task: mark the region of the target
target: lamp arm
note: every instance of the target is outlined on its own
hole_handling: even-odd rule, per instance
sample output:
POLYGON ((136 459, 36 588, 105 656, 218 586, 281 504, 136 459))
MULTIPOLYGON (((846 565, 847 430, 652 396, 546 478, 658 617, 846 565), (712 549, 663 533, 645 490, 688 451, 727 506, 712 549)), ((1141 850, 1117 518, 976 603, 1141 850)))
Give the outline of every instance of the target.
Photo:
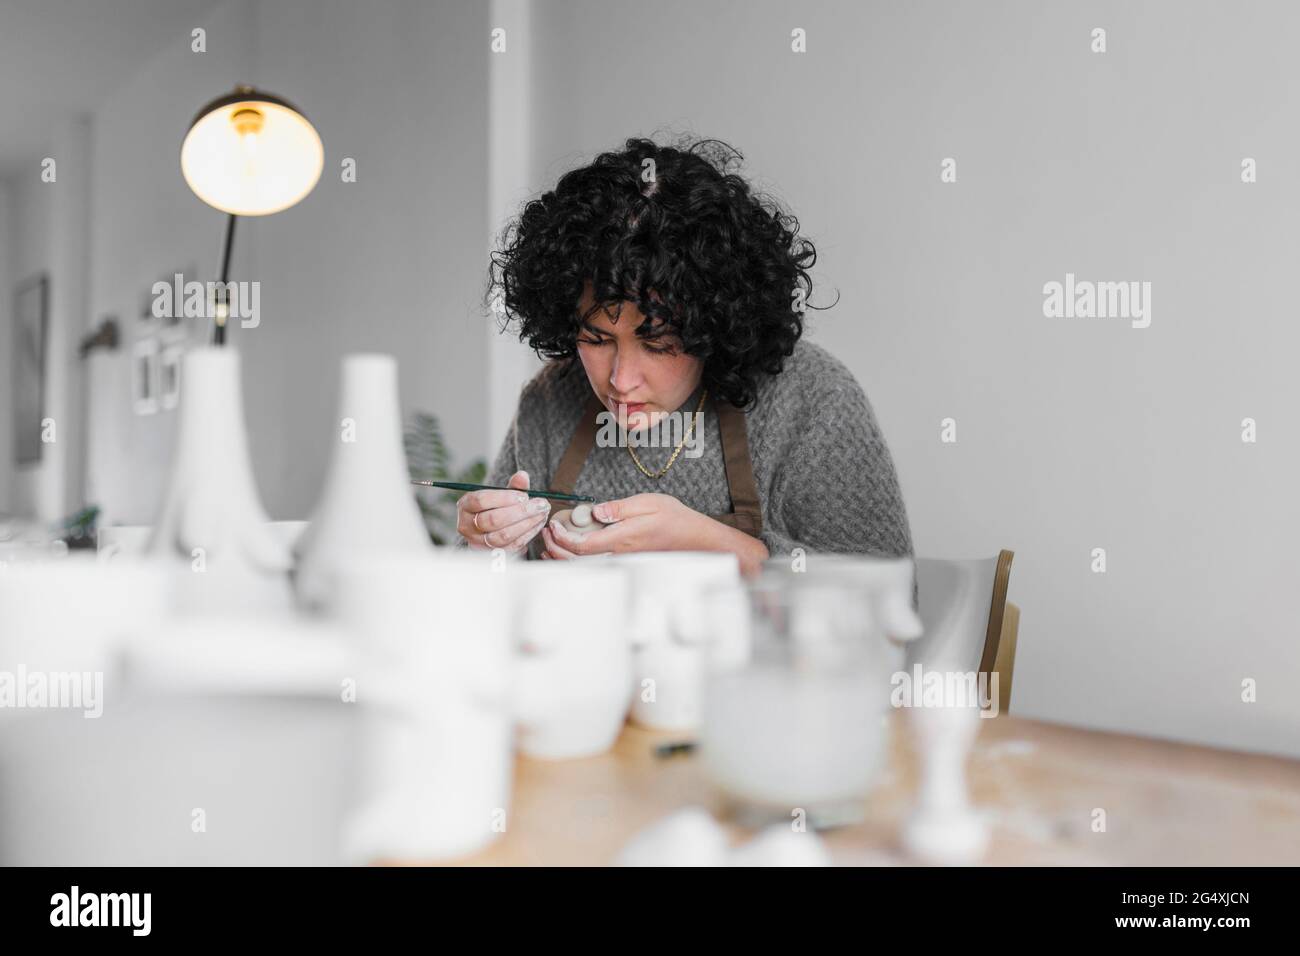
MULTIPOLYGON (((228 307, 229 298, 225 287, 229 280, 229 270, 236 222, 237 216, 231 212, 228 216, 220 276, 221 289, 219 293, 228 307)), ((228 312, 224 317, 220 316, 215 317, 213 329, 213 344, 217 346, 225 345, 226 325, 229 317, 228 312)))

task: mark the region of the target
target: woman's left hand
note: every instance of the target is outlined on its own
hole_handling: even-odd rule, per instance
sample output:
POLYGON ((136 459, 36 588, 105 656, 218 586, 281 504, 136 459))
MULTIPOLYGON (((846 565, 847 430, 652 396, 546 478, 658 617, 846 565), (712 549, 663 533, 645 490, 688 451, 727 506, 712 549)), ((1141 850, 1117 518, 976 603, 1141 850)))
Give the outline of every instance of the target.
POLYGON ((552 558, 570 558, 579 556, 636 551, 693 550, 700 533, 700 523, 711 520, 686 506, 669 494, 645 493, 596 505, 592 509, 595 518, 608 526, 582 536, 575 535, 553 518, 543 532, 547 554, 552 558))
POLYGON ((583 556, 625 552, 702 550, 736 552, 746 573, 751 571, 768 556, 766 547, 757 539, 691 509, 669 494, 643 493, 593 506, 594 517, 608 526, 582 536, 575 535, 554 519, 541 531, 545 547, 542 558, 567 559, 583 556))

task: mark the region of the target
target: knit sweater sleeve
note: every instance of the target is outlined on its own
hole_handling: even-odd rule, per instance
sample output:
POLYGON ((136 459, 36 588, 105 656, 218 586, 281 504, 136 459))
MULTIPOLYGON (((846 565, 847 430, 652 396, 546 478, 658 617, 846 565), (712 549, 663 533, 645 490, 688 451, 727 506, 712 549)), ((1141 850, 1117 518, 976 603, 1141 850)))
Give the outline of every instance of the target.
POLYGON ((912 556, 913 548, 907 516, 893 461, 870 404, 854 378, 845 369, 843 374, 823 377, 812 400, 805 403, 773 479, 772 491, 765 503, 763 541, 773 555, 788 554, 801 547, 805 552, 855 553, 888 557, 912 556))

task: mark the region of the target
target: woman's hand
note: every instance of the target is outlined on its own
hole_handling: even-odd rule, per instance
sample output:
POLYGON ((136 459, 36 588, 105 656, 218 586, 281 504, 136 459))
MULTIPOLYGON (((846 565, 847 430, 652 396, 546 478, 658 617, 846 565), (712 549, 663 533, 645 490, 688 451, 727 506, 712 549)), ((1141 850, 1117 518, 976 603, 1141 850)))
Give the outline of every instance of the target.
POLYGON ((565 559, 589 555, 646 551, 673 551, 677 550, 726 551, 736 553, 746 574, 755 573, 768 556, 767 548, 761 541, 691 509, 670 495, 647 493, 596 505, 593 509, 594 517, 609 525, 584 536, 576 536, 554 520, 541 531, 546 548, 542 558, 565 559))
MULTIPOLYGON (((509 553, 521 553, 545 524, 550 508, 546 498, 530 498, 522 491, 481 490, 466 493, 457 502, 458 519, 457 530, 473 549, 501 549, 509 553)), ((512 489, 529 489, 530 481, 527 472, 521 471, 511 476, 507 484, 512 489)))

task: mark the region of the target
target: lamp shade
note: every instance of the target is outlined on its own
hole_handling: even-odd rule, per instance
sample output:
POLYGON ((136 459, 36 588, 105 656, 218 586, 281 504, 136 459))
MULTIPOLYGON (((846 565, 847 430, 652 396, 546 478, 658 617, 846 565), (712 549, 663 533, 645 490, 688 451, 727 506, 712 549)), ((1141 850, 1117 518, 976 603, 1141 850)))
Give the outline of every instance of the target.
POLYGON ((186 182, 200 199, 219 210, 239 216, 258 216, 276 213, 294 205, 312 191, 323 170, 323 147, 319 134, 303 114, 285 100, 249 87, 240 87, 233 93, 222 96, 203 107, 192 123, 181 147, 181 167, 186 182))

